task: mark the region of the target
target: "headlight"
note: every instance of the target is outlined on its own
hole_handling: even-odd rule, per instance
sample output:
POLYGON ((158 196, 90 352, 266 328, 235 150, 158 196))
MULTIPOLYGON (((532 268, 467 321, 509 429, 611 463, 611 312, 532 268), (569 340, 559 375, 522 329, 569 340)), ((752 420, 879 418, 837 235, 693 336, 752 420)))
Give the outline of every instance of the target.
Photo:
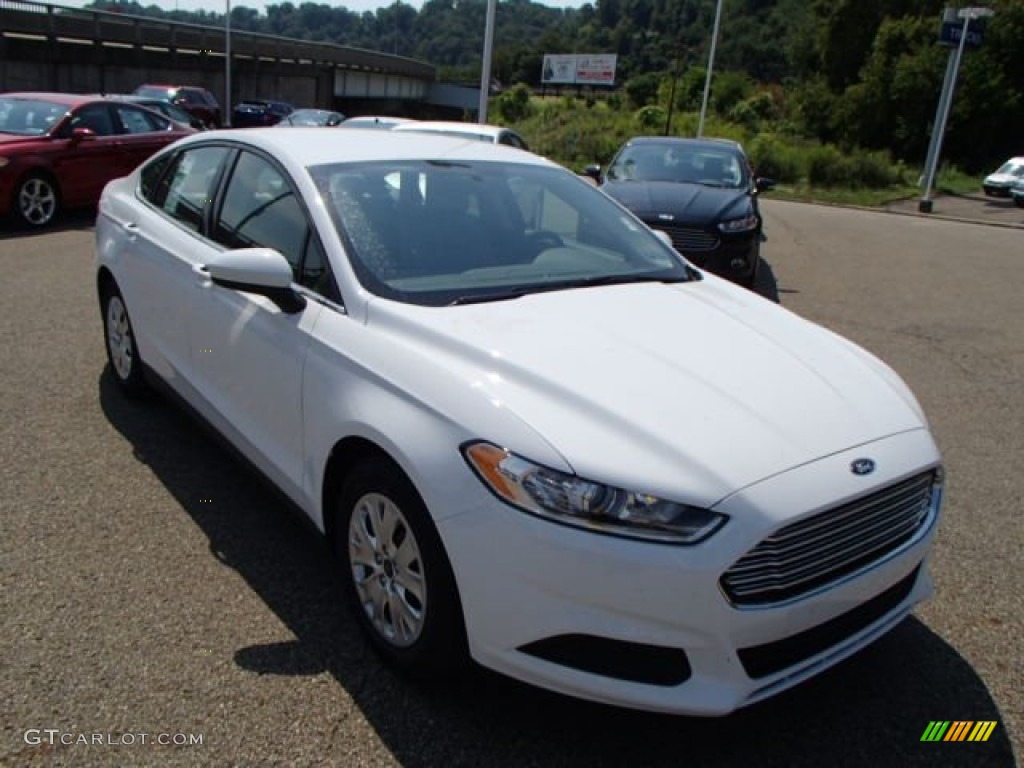
POLYGON ((743 232, 755 229, 758 225, 758 217, 752 213, 744 217, 720 222, 718 226, 723 233, 732 233, 743 232))
POLYGON ((9 159, 5 157, 0 156, 0 168, 2 168, 8 165, 9 163, 9 159))
POLYGON ((725 516, 711 511, 601 484, 535 464, 489 443, 478 442, 463 445, 464 457, 487 487, 502 500, 522 510, 553 521, 586 529, 635 539, 678 544, 695 544, 709 537, 727 521, 725 516))

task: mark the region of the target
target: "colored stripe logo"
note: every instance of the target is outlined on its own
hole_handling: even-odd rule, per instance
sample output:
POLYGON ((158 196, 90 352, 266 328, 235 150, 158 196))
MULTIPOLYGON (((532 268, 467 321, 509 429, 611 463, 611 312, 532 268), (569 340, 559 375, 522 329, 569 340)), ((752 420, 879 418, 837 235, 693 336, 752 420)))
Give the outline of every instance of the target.
POLYGON ((961 742, 966 741, 983 742, 988 740, 995 728, 997 721, 931 721, 928 725, 920 739, 922 742, 947 741, 961 742))

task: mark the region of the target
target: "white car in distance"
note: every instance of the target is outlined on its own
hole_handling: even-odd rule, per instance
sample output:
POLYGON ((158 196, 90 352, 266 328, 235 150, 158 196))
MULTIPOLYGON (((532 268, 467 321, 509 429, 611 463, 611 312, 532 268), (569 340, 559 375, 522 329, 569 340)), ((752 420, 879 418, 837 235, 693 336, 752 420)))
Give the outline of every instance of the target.
POLYGON ((933 592, 926 562, 939 514, 943 476, 940 457, 922 410, 899 377, 871 354, 810 321, 691 266, 633 215, 574 174, 534 155, 499 145, 399 131, 355 132, 343 143, 329 130, 274 128, 185 138, 104 190, 96 228, 96 277, 111 374, 129 396, 157 381, 208 421, 300 507, 335 547, 356 618, 384 659, 408 671, 454 672, 468 659, 541 687, 616 705, 675 713, 723 714, 763 699, 815 675, 885 634, 933 592))
POLYGON ((509 128, 487 124, 481 124, 452 121, 410 121, 394 126, 391 130, 399 132, 406 132, 427 133, 437 135, 443 135, 488 143, 502 144, 524 150, 529 150, 527 143, 520 134, 509 128))

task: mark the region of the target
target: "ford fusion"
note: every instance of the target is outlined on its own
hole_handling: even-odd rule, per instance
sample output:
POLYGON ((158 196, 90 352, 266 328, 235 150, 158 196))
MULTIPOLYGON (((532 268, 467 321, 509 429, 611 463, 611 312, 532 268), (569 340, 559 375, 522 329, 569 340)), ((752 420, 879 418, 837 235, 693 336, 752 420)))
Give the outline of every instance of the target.
POLYGON ((585 170, 611 196, 623 204, 651 227, 669 234, 675 248, 700 267, 749 288, 755 284, 759 265, 763 225, 757 201, 758 192, 775 186, 772 180, 752 177, 747 159, 740 146, 734 142, 714 139, 686 139, 670 137, 637 137, 627 142, 614 157, 605 174, 597 165, 585 170))
POLYGON ((213 426, 301 509, 336 549, 354 616, 385 660, 410 673, 452 674, 469 660, 539 686, 617 705, 676 713, 723 714, 778 693, 844 659, 890 630, 933 591, 926 564, 942 496, 941 460, 925 417, 901 378, 872 355, 817 325, 688 263, 634 216, 578 176, 539 157, 507 147, 444 136, 354 130, 344 143, 318 128, 198 133, 171 146, 104 190, 96 230, 96 281, 111 375, 128 396, 156 383, 213 426))

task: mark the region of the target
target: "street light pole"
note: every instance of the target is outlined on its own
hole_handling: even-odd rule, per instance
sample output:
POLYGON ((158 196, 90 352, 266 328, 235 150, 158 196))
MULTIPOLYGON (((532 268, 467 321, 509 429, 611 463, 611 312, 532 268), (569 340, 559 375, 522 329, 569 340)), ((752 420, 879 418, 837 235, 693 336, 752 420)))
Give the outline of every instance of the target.
POLYGON ((715 55, 723 3, 723 0, 718 0, 716 10, 711 47, 709 55, 708 65, 697 134, 697 138, 702 137, 710 90, 715 55))
POLYGON ((926 169, 924 191, 918 207, 920 213, 932 213, 933 203, 931 196, 942 147, 944 135, 954 95, 958 73, 967 39, 971 21, 993 15, 994 11, 984 7, 968 7, 959 10, 957 15, 964 20, 961 36, 952 68, 952 73, 948 80, 948 86, 940 97, 939 118, 934 127, 929 156, 930 161, 926 169))
POLYGON ((232 89, 231 76, 231 61, 232 57, 231 48, 231 5, 230 0, 225 0, 226 4, 225 27, 225 101, 223 113, 223 125, 230 128, 230 119, 232 111, 231 102, 232 89))
POLYGON ((493 38, 496 9, 496 0, 488 0, 486 16, 484 46, 478 110, 478 123, 483 124, 487 122, 488 99, 490 90, 493 42, 493 38))

